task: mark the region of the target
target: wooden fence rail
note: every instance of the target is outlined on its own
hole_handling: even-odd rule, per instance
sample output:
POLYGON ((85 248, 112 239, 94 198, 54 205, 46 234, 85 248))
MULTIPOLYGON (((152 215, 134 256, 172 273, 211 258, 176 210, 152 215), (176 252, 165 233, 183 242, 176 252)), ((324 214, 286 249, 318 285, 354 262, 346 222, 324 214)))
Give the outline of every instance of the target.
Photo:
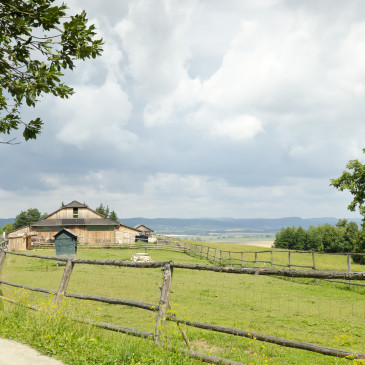
POLYGON ((332 253, 297 250, 273 250, 251 251, 236 251, 222 250, 217 248, 196 244, 167 236, 157 235, 157 243, 161 245, 169 245, 174 246, 182 252, 189 254, 191 256, 197 257, 208 260, 215 265, 244 267, 248 264, 253 264, 254 267, 260 267, 260 264, 268 265, 271 267, 286 267, 290 269, 293 267, 305 269, 317 270, 316 261, 316 256, 321 255, 333 255, 346 257, 347 271, 352 272, 351 263, 351 256, 356 255, 365 256, 365 253, 332 253), (293 254, 311 254, 311 265, 301 265, 293 264, 292 259, 293 254), (275 255, 280 253, 287 253, 287 264, 279 263, 274 260, 275 255), (259 256, 264 254, 270 254, 270 260, 260 260, 259 256), (253 255, 254 259, 248 259, 248 255, 253 255))
MULTIPOLYGON (((88 323, 106 329, 142 337, 153 339, 158 346, 164 342, 164 322, 167 320, 176 322, 178 325, 183 324, 197 328, 239 336, 254 338, 258 340, 274 343, 283 346, 312 351, 326 355, 355 359, 365 359, 365 354, 330 348, 310 343, 297 341, 256 333, 235 328, 224 327, 206 323, 187 321, 168 314, 169 300, 172 284, 173 268, 192 270, 201 270, 225 273, 255 275, 269 275, 312 278, 339 278, 355 280, 365 280, 365 272, 331 271, 322 271, 294 270, 267 268, 249 268, 191 264, 181 264, 170 261, 139 263, 127 261, 109 260, 68 260, 50 256, 34 255, 4 251, 0 251, 0 275, 7 255, 17 255, 32 258, 50 260, 67 261, 58 291, 42 288, 37 288, 7 281, 0 279, 0 284, 17 287, 49 294, 56 294, 56 303, 59 304, 63 297, 70 297, 75 299, 96 301, 105 303, 130 306, 157 312, 155 329, 154 333, 102 322, 96 322, 83 318, 73 318, 77 322, 88 323), (118 267, 141 268, 162 268, 163 274, 160 299, 158 304, 147 303, 125 299, 118 299, 86 294, 67 293, 67 288, 74 266, 79 264, 98 265, 110 265, 118 267)), ((189 349, 184 352, 203 361, 214 363, 229 364, 234 363, 229 360, 194 352, 189 349)), ((17 304, 11 299, 0 295, 0 299, 17 304)), ((25 305, 28 309, 39 310, 37 306, 25 305)), ((203 255, 203 248, 199 253, 203 255)), ((209 250, 205 255, 209 256, 209 250)))

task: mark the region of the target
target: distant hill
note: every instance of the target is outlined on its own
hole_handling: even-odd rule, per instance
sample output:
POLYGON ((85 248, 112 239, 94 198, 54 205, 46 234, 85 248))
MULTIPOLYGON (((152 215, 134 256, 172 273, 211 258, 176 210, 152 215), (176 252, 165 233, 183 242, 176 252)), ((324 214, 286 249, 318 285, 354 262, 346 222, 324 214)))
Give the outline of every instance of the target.
MULTIPOLYGON (((219 233, 224 233, 228 231, 258 233, 274 233, 279 231, 284 227, 301 227, 308 229, 311 225, 315 226, 322 225, 326 223, 333 225, 337 223, 338 219, 333 217, 313 218, 303 219, 299 217, 291 217, 272 219, 255 218, 249 219, 221 218, 194 218, 190 219, 168 218, 154 218, 152 219, 139 217, 137 218, 127 218, 119 220, 125 224, 132 227, 140 224, 144 224, 159 233, 172 234, 190 234, 201 235, 208 234, 212 232, 219 233)), ((9 222, 14 223, 15 218, 9 218, 7 219, 0 219, 0 228, 9 222)), ((359 225, 361 224, 361 219, 347 219, 354 221, 359 225)))
POLYGON ((2 227, 6 224, 10 222, 10 223, 14 223, 15 222, 15 218, 11 218, 5 219, 0 218, 0 227, 2 227))
MULTIPOLYGON (((339 219, 332 217, 303 219, 299 217, 290 217, 274 219, 263 219, 259 218, 247 219, 221 218, 199 218, 189 219, 167 218, 155 218, 151 219, 139 217, 141 218, 128 218, 120 220, 125 224, 133 227, 139 224, 143 224, 149 227, 159 233, 172 234, 206 234, 210 232, 222 233, 228 231, 260 233, 271 233, 280 231, 284 227, 301 227, 308 229, 311 225, 316 226, 328 223, 332 225, 336 224, 339 219)), ((349 219, 359 224, 361 223, 361 219, 349 219)))

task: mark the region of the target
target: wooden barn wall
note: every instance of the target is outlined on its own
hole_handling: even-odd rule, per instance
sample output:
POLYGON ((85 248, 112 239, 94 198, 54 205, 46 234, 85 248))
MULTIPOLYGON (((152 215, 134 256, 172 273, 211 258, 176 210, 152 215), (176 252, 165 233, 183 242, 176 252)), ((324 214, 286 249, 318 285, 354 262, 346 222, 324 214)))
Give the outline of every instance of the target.
MULTIPOLYGON (((70 230, 78 236, 78 242, 82 244, 89 243, 89 244, 106 243, 116 243, 115 236, 115 231, 88 231, 85 226, 68 226, 64 227, 70 230)), ((54 237, 60 230, 53 232, 38 232, 37 235, 45 239, 50 239, 54 237)))
POLYGON ((119 226, 116 231, 116 236, 115 236, 117 244, 118 243, 125 243, 130 244, 135 242, 135 236, 139 234, 139 233, 134 230, 130 229, 127 227, 119 226))
MULTIPOLYGON (((64 208, 50 215, 47 219, 72 219, 73 217, 73 208, 64 208)), ((89 218, 100 218, 102 217, 88 208, 78 208, 78 218, 88 219, 89 218)))
POLYGON ((30 227, 27 226, 19 229, 15 231, 8 234, 8 249, 17 251, 26 250, 26 237, 31 231, 30 227))

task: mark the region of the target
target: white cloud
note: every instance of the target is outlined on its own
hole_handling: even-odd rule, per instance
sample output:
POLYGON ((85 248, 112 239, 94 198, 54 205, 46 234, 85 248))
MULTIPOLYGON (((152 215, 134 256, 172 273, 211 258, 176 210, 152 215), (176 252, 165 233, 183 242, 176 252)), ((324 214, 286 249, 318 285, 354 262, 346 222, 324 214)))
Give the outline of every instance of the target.
POLYGON ((123 149, 127 148, 137 140, 137 136, 126 128, 126 126, 132 111, 132 104, 128 101, 128 96, 117 83, 108 78, 101 87, 91 86, 75 87, 76 93, 68 100, 60 102, 57 105, 54 114, 61 125, 60 130, 57 134, 57 138, 64 143, 74 145, 81 148, 88 146, 91 144, 98 146, 101 144, 109 144, 118 149, 123 149))
POLYGON ((263 131, 262 123, 259 119, 253 116, 249 115, 240 115, 230 119, 226 119, 221 122, 217 122, 213 124, 212 128, 212 132, 213 136, 220 137, 227 137, 233 140, 240 141, 247 139, 253 138, 256 134, 263 131))

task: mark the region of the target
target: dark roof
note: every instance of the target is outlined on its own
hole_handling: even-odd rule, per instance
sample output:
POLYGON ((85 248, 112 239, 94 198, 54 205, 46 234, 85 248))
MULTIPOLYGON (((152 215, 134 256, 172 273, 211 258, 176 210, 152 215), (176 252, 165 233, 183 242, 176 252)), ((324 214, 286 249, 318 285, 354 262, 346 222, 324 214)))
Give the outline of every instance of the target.
POLYGON ((70 203, 64 206, 63 208, 87 208, 87 206, 83 204, 79 203, 79 202, 74 200, 70 203))
POLYGON ((59 235, 64 231, 72 236, 77 238, 77 235, 73 232, 71 230, 67 229, 64 228, 55 235, 54 234, 54 238, 55 238, 59 235))
POLYGON ((77 226, 98 225, 103 226, 108 225, 119 226, 119 223, 118 223, 106 218, 101 218, 79 219, 74 219, 70 218, 72 219, 43 219, 32 224, 31 223, 31 227, 52 226, 77 226))

